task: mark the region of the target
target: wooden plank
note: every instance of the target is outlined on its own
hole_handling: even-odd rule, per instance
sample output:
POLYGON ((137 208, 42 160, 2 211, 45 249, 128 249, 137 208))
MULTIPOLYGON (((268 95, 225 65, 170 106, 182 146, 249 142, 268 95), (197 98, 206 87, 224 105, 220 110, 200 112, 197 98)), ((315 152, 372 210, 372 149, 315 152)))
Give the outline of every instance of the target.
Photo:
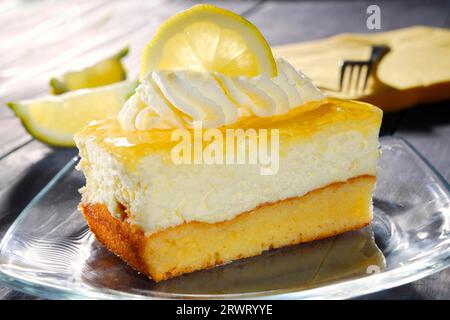
MULTIPOLYGON (((41 20, 33 21, 36 25, 32 28, 27 24, 27 28, 10 27, 14 31, 2 33, 0 37, 0 54, 3 58, 0 63, 0 103, 28 98, 33 98, 48 92, 48 82, 50 78, 69 70, 77 70, 91 63, 114 53, 124 46, 129 45, 131 50, 128 60, 133 61, 139 61, 142 48, 149 40, 156 29, 166 18, 191 6, 194 3, 187 1, 172 1, 160 0, 148 2, 136 1, 103 1, 87 2, 78 5, 66 6, 44 13, 41 20)), ((248 10, 254 6, 256 2, 221 2, 220 5, 239 13, 248 10)), ((8 16, 0 19, 0 24, 5 25, 12 18, 8 16)), ((133 65, 132 76, 137 74, 137 65, 133 65)), ((0 115, 5 112, 2 107, 0 115)), ((34 13, 34 17, 41 15, 34 13)))
POLYGON ((0 119, 0 160, 5 156, 10 153, 24 145, 32 140, 31 136, 28 135, 25 130, 22 126, 19 119, 15 117, 11 116, 12 117, 0 119))
POLYGON ((370 300, 368 299, 384 300, 388 299, 393 300, 423 300, 421 299, 445 300, 449 300, 450 276, 448 269, 408 284, 387 290, 364 296, 357 298, 360 300, 370 300))
MULTIPOLYGON (((366 22, 367 16, 366 8, 375 2, 366 0, 364 1, 340 1, 332 2, 310 1, 306 2, 294 1, 281 2, 277 1, 266 1, 254 13, 249 16, 252 22, 256 24, 271 45, 279 45, 322 38, 341 33, 364 33, 379 32, 366 29, 366 22)), ((444 0, 423 1, 417 0, 407 1, 388 1, 377 3, 380 7, 381 13, 381 31, 383 31, 415 25, 442 26, 447 19, 448 7, 448 1, 444 0)))
POLYGON ((395 135, 403 137, 407 140, 421 152, 424 156, 443 176, 450 184, 450 101, 429 105, 422 105, 406 111, 404 116, 395 135))
MULTIPOLYGON (((57 6, 50 9, 47 2, 42 3, 42 8, 46 10, 42 15, 38 14, 39 9, 34 6, 22 13, 18 10, 10 12, 5 16, 0 16, 0 25, 10 25, 6 32, 0 35, 0 55, 5 58, 0 61, 0 158, 20 146, 31 137, 19 126, 10 109, 3 106, 6 102, 34 98, 48 93, 49 89, 48 82, 51 77, 69 70, 76 70, 110 55, 127 45, 132 49, 125 61, 131 79, 137 77, 141 51, 161 22, 168 17, 193 5, 190 1, 171 1, 159 0, 144 4, 140 1, 114 1, 77 1, 68 6, 57 6), (80 20, 73 26, 63 18, 74 18, 70 10, 75 11, 80 20), (24 27, 14 22, 14 15, 19 15, 24 22, 24 27), (36 30, 42 32, 36 35, 36 30), (38 20, 37 15, 43 18, 38 20)), ((220 5, 236 12, 242 13, 252 9, 258 2, 222 2, 220 5)))
MULTIPOLYGON (((74 149, 54 149, 36 141, 30 142, 31 138, 22 127, 18 119, 14 117, 0 119, 0 219, 9 216, 12 220, 31 199, 58 171, 73 156, 78 152, 74 149)), ((186 8, 191 6, 193 3, 185 2, 170 2, 162 6, 157 6, 153 8, 153 19, 152 26, 154 27, 169 16, 186 8)), ((224 6, 237 12, 243 12, 255 6, 256 2, 248 2, 244 3, 228 3, 224 6)), ((151 35, 146 37, 139 36, 144 42, 140 44, 142 47, 151 35)))
MULTIPOLYGON (((373 2, 369 1, 348 2, 344 1, 338 2, 287 2, 265 1, 258 9, 249 16, 250 20, 260 28, 271 45, 279 45, 317 39, 341 33, 364 33, 379 32, 366 29, 366 8, 373 2)), ((408 7, 402 1, 379 3, 381 11, 382 31, 414 25, 442 26, 447 20, 448 10, 448 2, 439 0, 424 3, 421 1, 416 0, 408 2, 408 7)), ((399 112, 385 114, 381 131, 381 135, 389 135, 395 133, 405 114, 404 110, 399 112)))
MULTIPOLYGON (((43 163, 39 166, 39 170, 43 170, 43 177, 39 177, 40 181, 48 181, 57 170, 57 168, 61 168, 68 160, 67 154, 71 156, 77 152, 74 150, 52 149, 38 142, 34 142, 27 145, 12 153, 11 150, 15 150, 19 146, 28 142, 30 138, 21 126, 18 119, 14 117, 0 119, 0 192, 0 204, 3 199, 12 196, 11 190, 15 191, 19 190, 9 187, 13 180, 26 190, 28 184, 20 185, 21 179, 28 179, 18 173, 27 168, 27 164, 32 168, 36 162, 43 163), (50 151, 53 156, 49 159, 48 154, 50 151)), ((191 2, 170 2, 163 5, 159 4, 151 7, 151 17, 146 17, 151 23, 150 31, 144 32, 145 38, 141 35, 138 37, 142 42, 136 45, 141 47, 147 42, 157 25, 171 15, 191 6, 191 2)), ((224 6, 237 12, 243 12, 253 7, 256 2, 247 2, 245 3, 225 3, 224 6)), ((17 211, 6 209, 0 205, 2 209, 1 216, 17 213, 17 211)), ((25 198, 13 200, 26 204, 30 197, 25 194, 25 198)), ((140 6, 136 6, 132 12, 137 15, 137 10, 144 11, 140 6)), ((135 56, 138 57, 141 50, 135 50, 135 56)))
MULTIPOLYGON (((248 17, 260 27, 272 45, 320 38, 342 32, 369 32, 365 28, 365 10, 372 1, 345 2, 280 2, 270 1, 261 4, 257 2, 220 2, 219 6, 225 6, 237 12, 246 12, 248 17)), ((3 154, 3 159, 0 153, 0 213, 0 238, 5 229, 27 203, 77 151, 73 149, 54 149, 33 140, 15 151, 13 145, 0 150, 3 154)), ((400 113, 386 116, 383 132, 391 135, 401 123, 400 128, 396 134, 404 136, 429 157, 430 161, 449 179, 448 165, 449 151, 444 145, 445 141, 435 142, 434 138, 449 137, 448 113, 441 110, 419 108, 413 113, 400 113), (418 128, 417 123, 425 125, 425 129, 418 128), (439 150, 443 156, 438 156, 439 150)), ((381 3, 383 30, 417 24, 436 26, 442 24, 447 18, 447 8, 442 4, 446 1, 430 1, 424 4, 420 1, 409 2, 407 7, 404 2, 381 3)), ((445 271, 405 286, 375 294, 364 298, 450 298, 449 287, 450 271, 445 271)), ((48 71, 43 70, 38 76, 43 83, 18 93, 17 97, 31 97, 43 90, 47 77, 53 74, 54 70, 61 70, 67 66, 66 60, 70 60, 71 55, 66 55, 59 66, 46 66, 54 68, 48 71)), ((171 2, 153 10, 151 17, 154 21, 159 21, 184 6, 189 7, 193 2, 171 2)), ((0 143, 4 133, 21 127, 6 120, 0 128, 0 143)), ((146 41, 151 28, 146 30, 144 25, 142 33, 133 38, 138 47, 146 41)), ((138 56, 140 51, 133 52, 127 62, 136 73, 138 65, 138 56)), ((28 296, 3 291, 0 287, 0 296, 19 298, 28 296)), ((21 138, 12 134, 5 140, 14 141, 21 138)), ((121 38, 111 40, 111 49, 121 38)), ((90 49, 85 49, 76 54, 89 54, 90 49)), ((99 55, 105 53, 100 48, 94 53, 99 55)), ((84 62, 75 58, 75 65, 84 62)), ((0 88, 2 83, 3 72, 0 76, 0 88)))
POLYGON ((0 209, 0 224, 3 228, 6 219, 12 220, 66 163, 77 154, 77 149, 54 149, 34 140, 23 147, 1 159, 0 164, 1 168, 0 173, 0 209))
MULTIPOLYGON (((329 2, 283 2, 267 1, 261 7, 249 17, 261 30, 271 45, 284 44, 321 38, 345 32, 368 33, 365 23, 367 17, 365 11, 367 7, 373 1, 329 2)), ((405 111, 395 113, 385 114, 381 133, 385 135, 393 134, 407 138, 450 183, 450 102, 444 102, 439 104, 421 106, 405 111)), ((414 25, 424 25, 440 27, 448 25, 448 1, 430 1, 424 2, 415 0, 413 1, 396 1, 379 3, 381 8, 382 30, 387 30, 414 25)), ((441 272, 415 282, 396 288, 361 297, 361 299, 450 299, 450 268, 441 272)))
MULTIPOLYGON (((50 77, 67 70, 72 70, 103 57, 127 44, 131 45, 131 51, 125 62, 133 78, 137 75, 140 59, 140 52, 158 25, 169 16, 193 5, 192 1, 166 1, 162 0, 143 7, 142 2, 114 2, 126 11, 115 11, 116 17, 110 17, 110 24, 116 27, 121 33, 111 36, 105 41, 101 39, 106 35, 101 29, 96 30, 95 23, 87 28, 80 26, 72 33, 56 33, 52 39, 53 43, 46 44, 45 51, 38 40, 33 45, 28 42, 19 43, 24 49, 21 55, 9 61, 8 68, 0 70, 0 105, 7 101, 32 98, 48 91, 47 81, 50 77), (123 24, 124 12, 128 12, 128 20, 135 20, 133 25, 126 28, 123 24), (91 42, 80 49, 87 38, 91 42), (53 62, 54 56, 59 56, 57 63, 53 62), (29 72, 27 63, 34 69, 29 72), (19 72, 27 72, 21 75, 14 75, 19 72), (73 39, 66 39, 69 35, 73 39), (65 51, 70 51, 68 55, 65 51)), ((77 154, 77 150, 52 148, 32 139, 22 127, 19 120, 13 116, 9 109, 2 107, 0 109, 0 239, 21 211, 29 202, 70 159, 77 154)), ((44 23, 41 29, 52 23, 51 19, 58 14, 58 10, 50 10, 54 14, 46 17, 46 21, 34 19, 39 13, 39 8, 33 7, 28 12, 22 13, 26 28, 16 27, 14 35, 26 40, 31 38, 25 35, 34 24, 44 23)), ((258 1, 247 1, 245 2, 220 2, 219 5, 239 13, 244 13, 258 5, 258 1)), ((20 299, 33 297, 0 287, 0 299, 20 299)), ((102 2, 81 1, 100 10, 102 2)), ((107 14, 108 10, 99 15, 99 12, 92 12, 91 16, 98 17, 107 14)), ((7 17, 12 18, 18 13, 10 9, 7 17)), ((14 48, 0 47, 0 50, 10 51, 14 48)), ((108 9, 115 6, 108 0, 108 9)), ((0 24, 6 18, 0 15, 0 24)), ((48 8, 45 1, 41 8, 48 8)), ((47 35, 41 34, 42 39, 47 35)), ((0 37, 0 44, 2 39, 3 33, 0 37)))

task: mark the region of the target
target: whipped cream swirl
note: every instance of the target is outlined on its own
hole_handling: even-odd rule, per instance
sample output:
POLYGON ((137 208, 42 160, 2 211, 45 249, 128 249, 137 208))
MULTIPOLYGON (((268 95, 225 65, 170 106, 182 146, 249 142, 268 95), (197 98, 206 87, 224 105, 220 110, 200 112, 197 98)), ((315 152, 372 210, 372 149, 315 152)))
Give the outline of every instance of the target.
POLYGON ((252 115, 264 117, 285 114, 292 108, 299 106, 308 101, 321 99, 325 96, 313 85, 311 80, 283 59, 278 59, 276 63, 278 72, 277 76, 272 78, 264 74, 253 78, 243 77, 230 77, 217 73, 198 72, 189 70, 171 71, 157 71, 151 72, 141 81, 134 94, 125 104, 118 116, 123 129, 128 131, 145 130, 155 128, 164 129, 184 127, 189 128, 193 126, 194 121, 201 121, 204 128, 218 127, 235 123, 239 118, 252 115))

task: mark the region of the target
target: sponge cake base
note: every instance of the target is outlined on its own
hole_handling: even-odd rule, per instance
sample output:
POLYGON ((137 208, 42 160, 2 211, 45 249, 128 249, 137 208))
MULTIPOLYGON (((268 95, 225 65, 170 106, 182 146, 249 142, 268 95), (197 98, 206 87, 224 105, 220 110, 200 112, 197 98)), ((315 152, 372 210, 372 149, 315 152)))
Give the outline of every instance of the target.
POLYGON ((238 259, 259 255, 266 250, 321 239, 366 226, 372 221, 372 193, 376 178, 372 176, 360 176, 344 182, 335 183, 308 193, 302 196, 260 206, 248 212, 243 213, 230 220, 212 224, 201 222, 191 222, 162 230, 146 236, 138 226, 127 223, 125 209, 121 219, 114 218, 104 204, 92 203, 81 204, 81 209, 92 231, 100 242, 134 268, 150 277, 157 282, 183 274, 211 267, 238 259))

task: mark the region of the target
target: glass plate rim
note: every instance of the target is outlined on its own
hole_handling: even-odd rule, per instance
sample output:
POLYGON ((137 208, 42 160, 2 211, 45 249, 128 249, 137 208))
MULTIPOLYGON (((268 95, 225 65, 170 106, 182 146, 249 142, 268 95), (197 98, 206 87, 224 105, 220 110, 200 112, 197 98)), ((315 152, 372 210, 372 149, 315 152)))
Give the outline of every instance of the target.
MULTIPOLYGON (((106 288, 101 290, 78 288, 74 291, 70 288, 29 281, 24 277, 10 276, 2 267, 3 263, 0 256, 0 284, 9 288, 40 297, 52 299, 240 299, 346 299, 364 295, 392 288, 418 280, 445 269, 450 266, 450 252, 442 249, 438 254, 396 269, 369 276, 337 283, 333 283, 310 289, 301 290, 295 289, 278 289, 266 291, 216 295, 204 294, 187 294, 151 292, 152 295, 144 296, 137 293, 125 293, 121 291, 106 288), (353 294, 354 288, 359 287, 358 294, 353 294), (385 278, 389 278, 389 282, 384 282, 385 278)), ((63 176, 70 170, 78 160, 78 155, 69 161, 30 202, 22 211, 5 234, 0 243, 0 254, 3 249, 4 245, 27 214, 30 208, 63 176)), ((437 169, 408 141, 402 137, 385 136, 380 138, 380 145, 383 141, 392 142, 400 142, 415 156, 419 159, 436 179, 441 183, 448 193, 450 193, 450 185, 437 169)))

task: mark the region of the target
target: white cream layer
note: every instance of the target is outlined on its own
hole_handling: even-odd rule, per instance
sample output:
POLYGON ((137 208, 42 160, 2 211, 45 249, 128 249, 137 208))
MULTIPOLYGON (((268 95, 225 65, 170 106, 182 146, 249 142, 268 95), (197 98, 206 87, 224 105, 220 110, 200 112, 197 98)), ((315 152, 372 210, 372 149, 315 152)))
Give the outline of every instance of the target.
POLYGON ((278 74, 273 79, 264 74, 254 78, 238 77, 228 77, 218 73, 205 73, 188 70, 176 71, 157 71, 149 73, 140 83, 135 93, 125 104, 119 115, 120 122, 124 130, 131 131, 155 128, 165 129, 169 128, 192 127, 194 121, 201 121, 204 128, 211 128, 234 123, 240 117, 249 115, 268 116, 285 114, 291 109, 312 100, 322 100, 324 96, 303 73, 297 71, 286 61, 278 58, 277 63, 278 74))
POLYGON ((134 171, 127 171, 126 166, 95 143, 91 138, 78 138, 77 142, 82 158, 80 166, 86 176, 87 184, 82 190, 84 203, 105 203, 113 214, 118 214, 118 202, 130 210, 130 222, 139 225, 146 234, 191 221, 199 221, 213 223, 231 219, 264 203, 269 203, 303 195, 310 191, 338 182, 362 175, 375 175, 377 159, 379 155, 378 131, 374 130, 366 136, 358 131, 346 131, 332 134, 326 130, 281 148, 279 172, 275 175, 261 176, 258 165, 176 165, 163 161, 161 155, 155 153, 142 158, 134 171))

